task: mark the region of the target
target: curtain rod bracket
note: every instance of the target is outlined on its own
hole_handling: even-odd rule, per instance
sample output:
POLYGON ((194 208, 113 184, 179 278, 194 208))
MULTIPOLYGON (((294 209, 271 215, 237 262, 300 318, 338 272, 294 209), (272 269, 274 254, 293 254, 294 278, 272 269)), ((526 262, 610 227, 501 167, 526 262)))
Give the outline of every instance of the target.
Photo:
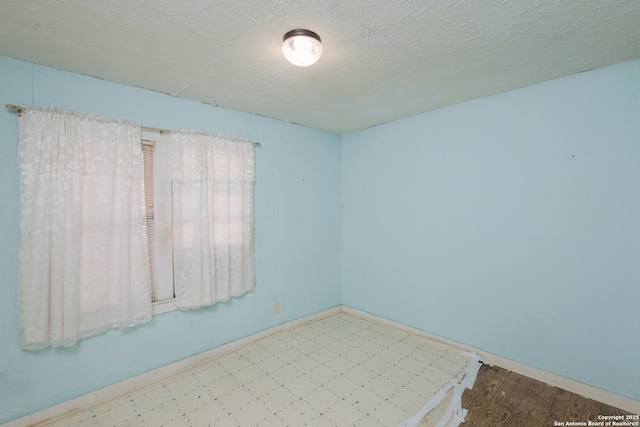
POLYGON ((24 107, 19 106, 11 104, 6 104, 5 107, 10 110, 13 110, 17 112, 18 116, 20 116, 25 109, 24 107))

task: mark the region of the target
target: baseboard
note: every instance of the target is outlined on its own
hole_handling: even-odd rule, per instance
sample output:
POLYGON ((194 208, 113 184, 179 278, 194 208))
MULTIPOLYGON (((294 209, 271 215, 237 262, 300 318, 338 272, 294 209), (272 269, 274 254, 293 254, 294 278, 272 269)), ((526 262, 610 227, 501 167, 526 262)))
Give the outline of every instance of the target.
POLYGON ((333 308, 326 310, 285 323, 187 358, 106 387, 11 421, 1 425, 0 427, 35 427, 92 407, 137 390, 162 380, 170 376, 192 368, 216 358, 238 350, 257 341, 277 333, 288 330, 300 325, 342 312, 341 305, 333 308))
POLYGON ((342 306, 342 312, 398 329, 467 351, 477 353, 488 363, 517 373, 588 398, 635 414, 640 414, 640 401, 605 390, 574 380, 500 356, 465 345, 415 328, 346 306, 342 306))

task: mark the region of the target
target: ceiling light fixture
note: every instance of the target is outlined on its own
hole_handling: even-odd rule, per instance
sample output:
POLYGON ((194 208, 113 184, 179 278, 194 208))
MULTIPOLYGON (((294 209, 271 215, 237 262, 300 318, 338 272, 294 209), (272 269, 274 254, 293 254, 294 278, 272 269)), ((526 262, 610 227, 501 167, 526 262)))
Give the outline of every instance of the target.
POLYGON ((297 66, 305 67, 313 64, 318 61, 323 52, 323 48, 320 37, 314 32, 304 29, 296 29, 288 32, 284 35, 282 47, 283 52, 288 61, 297 66))

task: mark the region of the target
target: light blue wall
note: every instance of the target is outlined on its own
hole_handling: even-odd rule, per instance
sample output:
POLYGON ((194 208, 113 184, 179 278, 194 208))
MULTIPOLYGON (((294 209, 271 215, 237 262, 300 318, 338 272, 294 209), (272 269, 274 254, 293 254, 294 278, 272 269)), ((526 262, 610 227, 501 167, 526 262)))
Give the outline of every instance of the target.
POLYGON ((640 399, 640 372, 637 365, 640 353, 640 290, 640 59, 531 86, 374 127, 341 137, 342 222, 341 273, 342 303, 466 344, 629 397, 640 399))
POLYGON ((339 136, 254 115, 242 113, 135 88, 0 57, 0 100, 5 104, 52 106, 136 121, 146 126, 165 128, 186 128, 218 133, 260 141, 264 147, 256 150, 255 225, 257 285, 255 293, 207 308, 189 312, 173 312, 156 316, 150 323, 122 331, 110 331, 102 335, 82 340, 75 347, 23 352, 18 345, 18 318, 16 301, 19 192, 17 165, 17 115, 3 108, 0 113, 0 287, 3 293, 0 304, 0 423, 13 419, 37 410, 282 323, 338 305, 340 301, 339 280, 339 136), (274 302, 280 302, 280 315, 273 314, 274 302))

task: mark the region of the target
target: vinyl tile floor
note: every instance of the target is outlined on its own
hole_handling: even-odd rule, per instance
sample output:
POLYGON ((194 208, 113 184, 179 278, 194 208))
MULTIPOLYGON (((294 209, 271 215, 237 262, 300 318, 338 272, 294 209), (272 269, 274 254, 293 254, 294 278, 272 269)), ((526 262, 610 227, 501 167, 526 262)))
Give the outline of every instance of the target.
POLYGON ((328 426, 396 426, 417 412, 440 388, 465 369, 468 359, 456 349, 415 335, 341 312, 268 337, 229 354, 213 359, 131 393, 47 424, 54 427, 107 426, 328 426))

